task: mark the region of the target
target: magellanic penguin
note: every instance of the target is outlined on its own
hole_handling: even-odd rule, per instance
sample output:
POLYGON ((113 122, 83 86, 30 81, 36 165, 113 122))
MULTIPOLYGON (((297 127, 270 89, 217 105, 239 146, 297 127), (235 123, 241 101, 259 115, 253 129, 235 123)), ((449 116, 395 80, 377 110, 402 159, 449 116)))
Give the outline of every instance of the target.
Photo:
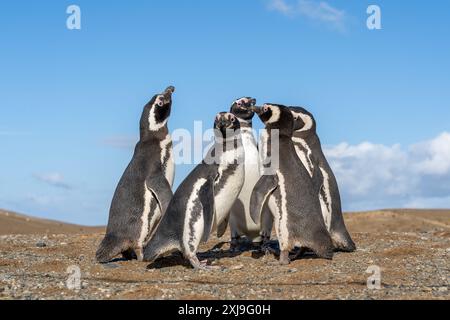
POLYGON ((313 115, 305 109, 301 107, 289 107, 294 117, 294 129, 293 140, 296 152, 298 156, 306 168, 312 178, 315 170, 320 170, 323 177, 323 181, 319 196, 320 203, 325 223, 333 241, 333 244, 336 250, 351 252, 356 250, 356 246, 346 228, 342 212, 340 194, 336 178, 321 148, 321 143, 316 130, 316 122, 313 115))
POLYGON ((161 94, 156 94, 144 108, 140 122, 140 139, 135 148, 134 154, 117 187, 112 201, 106 234, 96 254, 96 259, 101 263, 109 262, 116 256, 120 254, 129 259, 135 256, 142 262, 144 247, 165 211, 172 196, 171 188, 174 180, 174 165, 172 153, 172 142, 167 125, 171 110, 173 93, 175 88, 170 86, 161 94))
POLYGON ((195 269, 211 269, 205 262, 200 262, 196 254, 200 243, 207 241, 211 233, 228 218, 229 213, 243 186, 245 173, 244 164, 245 157, 240 132, 240 123, 232 113, 219 113, 216 117, 214 125, 215 143, 202 162, 188 176, 177 189, 154 235, 147 245, 144 252, 144 260, 150 262, 165 254, 175 251, 181 251, 195 269))
POLYGON ((331 259, 333 255, 333 248, 332 241, 323 219, 319 200, 317 196, 322 178, 319 174, 311 178, 307 170, 298 158, 292 141, 294 120, 293 115, 286 106, 271 104, 266 104, 261 107, 254 108, 266 127, 267 136, 264 142, 265 154, 270 158, 275 159, 274 152, 279 152, 276 166, 266 159, 261 166, 272 166, 273 172, 262 176, 254 188, 251 199, 251 216, 256 223, 260 221, 263 208, 267 202, 273 216, 274 224, 280 247, 280 263, 287 265, 290 261, 288 252, 296 247, 303 248, 308 248, 314 251, 319 257, 331 259))
MULTIPOLYGON (((261 241, 260 232, 260 224, 253 222, 250 212, 250 200, 253 189, 260 177, 259 158, 258 146, 253 131, 252 121, 255 113, 251 108, 256 105, 256 100, 250 97, 243 97, 233 102, 230 112, 236 116, 240 123, 242 140, 245 156, 245 179, 244 184, 238 198, 234 204, 231 210, 229 223, 231 232, 231 248, 235 250, 241 237, 245 237, 252 242, 257 243, 261 241)), ((218 236, 221 237, 226 228, 219 228, 219 232, 218 236)))

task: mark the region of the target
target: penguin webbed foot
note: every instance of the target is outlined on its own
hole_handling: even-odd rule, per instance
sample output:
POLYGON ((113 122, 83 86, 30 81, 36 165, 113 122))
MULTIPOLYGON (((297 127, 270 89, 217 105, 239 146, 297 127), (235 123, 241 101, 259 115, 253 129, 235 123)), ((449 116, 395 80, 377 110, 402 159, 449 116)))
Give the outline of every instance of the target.
POLYGON ((278 261, 276 260, 272 262, 269 262, 269 265, 272 266, 279 266, 288 265, 291 263, 290 252, 289 250, 277 250, 273 248, 269 247, 268 247, 267 251, 268 249, 276 257, 278 257, 278 261))
POLYGON ((289 254, 289 250, 283 250, 280 252, 279 263, 281 265, 289 265, 291 260, 290 259, 289 254))
POLYGON ((240 238, 238 235, 237 237, 233 237, 231 238, 229 251, 232 253, 239 251, 239 248, 240 238))
POLYGON ((290 261, 293 261, 302 258, 308 252, 308 248, 304 247, 296 247, 292 254, 290 256, 290 261))
POLYGON ((138 259, 137 255, 135 251, 131 249, 125 250, 127 251, 122 252, 122 258, 127 261, 136 260, 138 259))
POLYGON ((262 238, 262 242, 260 247, 260 251, 266 255, 266 256, 271 255, 279 256, 279 250, 276 248, 272 247, 270 239, 270 237, 264 236, 262 238))
POLYGON ((279 251, 276 249, 271 247, 269 243, 262 245, 261 250, 264 254, 264 255, 268 256, 271 255, 275 255, 275 256, 279 254, 279 251))
POLYGON ((194 269, 194 270, 207 271, 211 271, 222 270, 222 267, 218 266, 212 266, 207 264, 209 260, 205 260, 199 261, 198 257, 195 255, 192 257, 187 258, 194 269))

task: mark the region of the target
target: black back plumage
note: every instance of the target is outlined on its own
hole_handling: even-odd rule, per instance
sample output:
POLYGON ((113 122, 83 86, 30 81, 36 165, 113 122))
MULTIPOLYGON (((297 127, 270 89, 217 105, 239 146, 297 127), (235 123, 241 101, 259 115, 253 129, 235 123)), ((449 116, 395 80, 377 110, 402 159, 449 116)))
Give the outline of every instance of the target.
MULTIPOLYGON (((253 219, 257 222, 261 217, 262 208, 267 203, 263 201, 268 199, 267 194, 271 194, 277 199, 276 203, 279 211, 287 210, 287 221, 286 226, 289 235, 288 246, 292 247, 297 244, 308 247, 313 250, 321 257, 330 258, 332 254, 332 244, 323 219, 319 202, 317 181, 320 177, 311 178, 306 169, 296 155, 295 149, 292 140, 294 125, 294 118, 288 107, 277 104, 267 104, 258 109, 259 116, 264 123, 268 132, 268 144, 279 143, 279 166, 277 175, 267 175, 262 177, 256 186, 252 196, 253 219), (272 141, 273 130, 278 130, 279 136, 279 141, 272 141)), ((279 239, 281 247, 283 241, 279 239)))
POLYGON ((154 212, 159 202, 166 206, 172 194, 170 185, 163 175, 162 170, 160 142, 168 135, 167 122, 171 112, 172 101, 171 96, 175 89, 172 85, 161 94, 155 95, 144 107, 140 121, 140 139, 135 147, 133 156, 122 176, 116 188, 111 204, 108 224, 106 234, 97 252, 96 257, 99 262, 108 262, 115 256, 121 253, 132 251, 138 246, 137 240, 140 235, 139 231, 142 226, 142 216, 146 203, 145 195, 147 188, 151 188, 156 201, 150 203, 150 215, 154 212))
MULTIPOLYGON (((328 174, 329 188, 331 199, 331 205, 332 213, 330 227, 330 232, 336 249, 344 251, 352 251, 356 250, 356 246, 349 233, 345 225, 342 211, 341 200, 338 183, 333 171, 326 158, 321 145, 320 139, 317 133, 317 124, 315 118, 312 113, 302 107, 292 107, 291 105, 290 110, 294 112, 298 116, 294 116, 294 131, 293 138, 297 137, 303 139, 312 151, 312 160, 316 168, 321 168, 328 174)), ((327 197, 323 189, 320 191, 323 197, 327 197)))

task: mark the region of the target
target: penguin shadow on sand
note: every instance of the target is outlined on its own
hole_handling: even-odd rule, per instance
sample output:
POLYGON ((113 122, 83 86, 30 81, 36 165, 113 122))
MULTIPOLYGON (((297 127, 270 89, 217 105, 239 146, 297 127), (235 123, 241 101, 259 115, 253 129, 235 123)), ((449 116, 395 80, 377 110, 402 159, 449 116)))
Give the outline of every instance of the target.
MULTIPOLYGON (((236 248, 232 249, 226 249, 226 246, 230 246, 230 242, 220 242, 208 251, 197 253, 199 260, 203 261, 207 261, 207 264, 210 265, 223 259, 229 259, 238 257, 250 251, 252 258, 258 260, 263 258, 272 256, 277 259, 273 262, 277 264, 280 254, 280 248, 277 240, 272 240, 266 243, 263 248, 259 245, 255 244, 248 239, 242 238, 236 248)), ((180 251, 167 256, 159 258, 147 266, 147 269, 164 269, 178 266, 182 266, 188 269, 192 268, 189 260, 185 259, 180 251)), ((290 252, 290 257, 291 261, 308 259, 321 259, 312 250, 305 248, 296 248, 290 252)), ((224 266, 223 269, 227 269, 224 266)))
MULTIPOLYGON (((264 244, 264 246, 259 248, 259 250, 251 250, 252 254, 252 258, 256 259, 260 259, 271 256, 275 258, 274 263, 277 264, 280 257, 280 248, 278 240, 270 240, 264 244)), ((314 251, 308 248, 300 248, 296 247, 289 252, 290 261, 302 260, 319 259, 323 259, 315 254, 314 251)))
MULTIPOLYGON (((207 261, 207 264, 210 265, 222 259, 233 258, 240 256, 246 252, 251 251, 253 257, 253 251, 259 250, 252 242, 248 241, 242 241, 237 249, 224 249, 225 246, 230 244, 230 242, 221 242, 217 244, 209 250, 204 252, 199 252, 197 255, 200 261, 207 261)), ((173 267, 178 266, 183 266, 189 269, 193 267, 187 258, 186 260, 181 252, 176 252, 164 257, 159 258, 147 266, 147 269, 161 269, 173 267)))

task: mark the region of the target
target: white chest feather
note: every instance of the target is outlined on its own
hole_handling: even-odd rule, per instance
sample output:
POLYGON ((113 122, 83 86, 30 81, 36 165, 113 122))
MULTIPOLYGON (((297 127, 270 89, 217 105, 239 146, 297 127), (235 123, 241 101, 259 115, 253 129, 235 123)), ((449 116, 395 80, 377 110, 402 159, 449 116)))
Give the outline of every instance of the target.
POLYGON ((289 235, 288 222, 287 201, 286 194, 287 190, 286 188, 284 176, 279 172, 277 172, 279 183, 279 188, 280 194, 278 195, 272 194, 268 201, 268 206, 273 216, 274 220, 274 225, 280 245, 280 248, 285 248, 289 246, 289 235))
POLYGON ((278 176, 280 192, 280 201, 279 205, 280 209, 280 214, 277 223, 280 225, 278 226, 279 232, 279 240, 281 246, 287 246, 289 239, 288 221, 287 200, 287 188, 284 175, 280 172, 276 175, 278 176))
MULTIPOLYGON (((243 164, 240 164, 231 174, 226 180, 225 185, 216 193, 215 198, 216 224, 219 226, 228 215, 232 206, 240 193, 244 182, 244 178, 245 173, 243 164)), ((219 168, 219 174, 225 174, 227 173, 219 168)))
POLYGON ((148 239, 149 232, 154 229, 155 224, 159 221, 161 217, 161 213, 157 205, 150 219, 150 213, 153 201, 155 200, 152 193, 148 188, 146 183, 144 183, 144 206, 143 211, 141 215, 141 228, 138 240, 138 247, 142 248, 145 244, 146 239, 148 239))
POLYGON ((261 134, 260 138, 259 149, 259 157, 260 169, 261 171, 260 173, 262 176, 263 172, 263 164, 266 164, 267 160, 268 149, 268 145, 269 135, 266 129, 264 129, 261 134))
POLYGON ((319 198, 321 206, 322 213, 327 229, 330 230, 331 225, 332 205, 332 201, 330 189, 329 176, 327 172, 321 167, 320 167, 323 177, 323 184, 322 189, 319 195, 319 198))
POLYGON ((314 168, 314 164, 311 157, 312 157, 312 152, 309 146, 305 141, 306 140, 297 137, 293 137, 292 140, 293 140, 297 156, 298 156, 301 161, 303 165, 307 170, 311 177, 313 176, 314 168))
POLYGON ((260 177, 259 169, 260 163, 259 155, 255 139, 251 130, 242 131, 242 138, 245 157, 245 177, 244 188, 249 187, 252 189, 260 177))
POLYGON ((165 121, 159 122, 156 119, 156 101, 155 103, 152 107, 149 113, 149 119, 148 117, 149 126, 149 130, 152 131, 158 131, 164 127, 167 124, 168 120, 168 119, 163 120, 165 121))
POLYGON ((259 154, 258 151, 255 138, 251 129, 242 129, 242 138, 245 155, 245 174, 244 183, 238 198, 243 206, 243 212, 236 208, 234 214, 238 215, 229 220, 232 232, 237 229, 243 232, 259 231, 259 227, 253 220, 251 217, 250 206, 250 201, 252 192, 256 184, 260 178, 259 154))
POLYGON ((199 179, 194 185, 191 193, 188 199, 186 210, 184 217, 183 245, 188 252, 194 252, 198 246, 201 240, 203 234, 204 226, 204 220, 203 216, 199 216, 192 213, 195 207, 196 201, 198 198, 200 190, 207 181, 206 179, 199 179))
POLYGON ((171 187, 173 186, 174 179, 175 173, 175 168, 173 156, 172 144, 172 140, 170 136, 171 135, 167 135, 165 139, 160 142, 161 154, 161 163, 164 169, 164 174, 171 187))

